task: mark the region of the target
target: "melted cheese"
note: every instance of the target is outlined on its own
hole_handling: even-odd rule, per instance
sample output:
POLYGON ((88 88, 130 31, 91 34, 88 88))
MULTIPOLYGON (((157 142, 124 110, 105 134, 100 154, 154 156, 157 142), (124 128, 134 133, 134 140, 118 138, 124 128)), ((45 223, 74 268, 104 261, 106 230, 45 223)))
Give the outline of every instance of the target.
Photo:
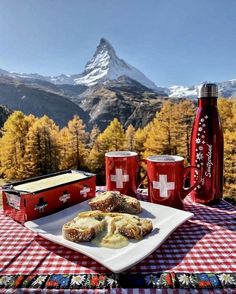
POLYGON ((109 234, 105 235, 102 239, 97 242, 97 245, 104 247, 118 249, 116 248, 121 248, 127 246, 129 243, 128 238, 127 238, 122 235, 118 233, 112 233, 114 234, 109 234))
POLYGON ((98 246, 103 247, 112 248, 116 249, 117 248, 121 248, 127 246, 129 243, 128 238, 122 235, 118 232, 114 222, 115 222, 115 219, 107 215, 105 218, 106 224, 106 229, 102 232, 96 236, 96 237, 92 242, 98 246))
POLYGON ((54 187, 59 185, 64 184, 85 178, 87 177, 87 176, 81 173, 67 173, 65 174, 57 175, 50 177, 42 179, 37 180, 30 182, 17 185, 14 186, 14 189, 17 190, 27 191, 31 193, 41 190, 54 187))
POLYGON ((76 224, 77 225, 82 229, 85 228, 83 229, 88 229, 93 228, 100 227, 101 223, 102 224, 104 223, 92 217, 82 218, 76 217, 74 220, 74 221, 76 224))

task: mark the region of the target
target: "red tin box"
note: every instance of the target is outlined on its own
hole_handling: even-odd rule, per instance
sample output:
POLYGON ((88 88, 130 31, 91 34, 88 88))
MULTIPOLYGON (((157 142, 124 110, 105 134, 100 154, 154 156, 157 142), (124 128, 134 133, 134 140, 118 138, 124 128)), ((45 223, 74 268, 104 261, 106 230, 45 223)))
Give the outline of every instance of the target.
POLYGON ((21 181, 10 183, 2 187, 3 205, 4 214, 11 217, 15 220, 21 223, 48 215, 56 212, 95 196, 96 188, 96 175, 86 172, 74 170, 68 170, 64 171, 37 177, 21 181))

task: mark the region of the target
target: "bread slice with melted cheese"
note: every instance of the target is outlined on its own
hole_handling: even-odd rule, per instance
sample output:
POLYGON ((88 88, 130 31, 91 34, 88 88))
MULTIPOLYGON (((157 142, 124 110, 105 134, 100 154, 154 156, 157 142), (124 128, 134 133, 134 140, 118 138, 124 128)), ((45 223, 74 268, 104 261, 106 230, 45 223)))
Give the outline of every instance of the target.
POLYGON ((143 238, 143 237, 151 232, 153 228, 152 222, 150 220, 142 218, 128 214, 118 216, 114 217, 114 221, 115 223, 116 229, 121 235, 125 236, 129 239, 134 239, 139 240, 143 238))
POLYGON ((90 241, 95 238, 96 235, 105 228, 106 224, 104 217, 100 215, 100 213, 96 211, 95 211, 89 215, 83 216, 83 213, 80 214, 72 220, 63 225, 62 234, 65 239, 78 243, 84 241, 90 241))
POLYGON ((139 240, 149 233, 153 230, 153 226, 151 221, 145 218, 141 218, 137 216, 124 213, 114 212, 108 212, 108 213, 96 210, 92 211, 85 211, 80 213, 71 221, 65 224, 62 229, 63 233, 63 237, 68 240, 79 243, 85 241, 90 241, 96 238, 99 234, 102 236, 99 240, 99 246, 107 247, 112 248, 120 248, 128 245, 128 239, 132 239, 139 240))

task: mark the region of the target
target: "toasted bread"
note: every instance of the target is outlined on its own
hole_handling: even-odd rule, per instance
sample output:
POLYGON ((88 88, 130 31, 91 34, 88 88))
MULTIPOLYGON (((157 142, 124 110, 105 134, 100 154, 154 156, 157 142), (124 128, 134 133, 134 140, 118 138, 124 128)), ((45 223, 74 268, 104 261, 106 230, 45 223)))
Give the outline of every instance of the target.
POLYGON ((115 211, 116 211, 133 214, 139 214, 141 211, 141 207, 140 203, 136 198, 122 194, 121 194, 119 198, 119 203, 115 211))
POLYGON ((89 202, 89 204, 92 210, 99 210, 105 212, 110 212, 115 211, 120 202, 120 197, 119 193, 113 191, 109 191, 100 194, 94 198, 89 202))
POLYGON ((104 212, 121 212, 133 214, 137 214, 141 212, 141 207, 140 203, 136 198, 125 195, 115 191, 109 191, 101 194, 92 199, 89 203, 90 206, 92 210, 100 210, 104 212))

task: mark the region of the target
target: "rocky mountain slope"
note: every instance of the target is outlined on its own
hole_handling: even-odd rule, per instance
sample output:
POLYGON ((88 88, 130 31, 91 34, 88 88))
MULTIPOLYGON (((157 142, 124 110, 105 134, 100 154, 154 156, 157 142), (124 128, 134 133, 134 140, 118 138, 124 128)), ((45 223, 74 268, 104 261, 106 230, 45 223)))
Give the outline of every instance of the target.
POLYGON ((45 114, 52 118, 60 127, 65 126, 70 119, 76 114, 80 116, 86 124, 89 120, 89 116, 76 104, 71 101, 61 93, 61 89, 57 88, 52 84, 47 82, 47 84, 39 82, 25 83, 18 79, 4 76, 0 76, 0 104, 5 105, 13 110, 19 110, 23 111, 27 115, 31 113, 39 117, 45 114))
POLYGON ((119 119, 126 128, 129 124, 133 124, 136 128, 145 126, 154 116, 157 110, 159 110, 163 102, 165 98, 159 95, 154 91, 131 79, 125 76, 121 76, 117 80, 113 80, 106 83, 93 86, 89 88, 83 93, 81 95, 82 100, 79 104, 83 110, 89 113, 90 117, 90 124, 97 124, 102 131, 114 117, 120 118, 119 119))
POLYGON ((39 117, 45 114, 52 118, 60 127, 64 127, 74 114, 78 114, 83 120, 89 129, 96 123, 102 131, 114 117, 118 117, 126 127, 131 123, 137 127, 142 127, 153 118, 157 110, 159 110, 163 101, 163 96, 135 81, 125 76, 121 76, 116 80, 107 81, 106 83, 89 87, 73 85, 56 85, 46 81, 31 79, 26 81, 21 78, 14 78, 7 76, 0 76, 0 104, 6 105, 14 110, 20 110, 27 114, 31 113, 39 117))

